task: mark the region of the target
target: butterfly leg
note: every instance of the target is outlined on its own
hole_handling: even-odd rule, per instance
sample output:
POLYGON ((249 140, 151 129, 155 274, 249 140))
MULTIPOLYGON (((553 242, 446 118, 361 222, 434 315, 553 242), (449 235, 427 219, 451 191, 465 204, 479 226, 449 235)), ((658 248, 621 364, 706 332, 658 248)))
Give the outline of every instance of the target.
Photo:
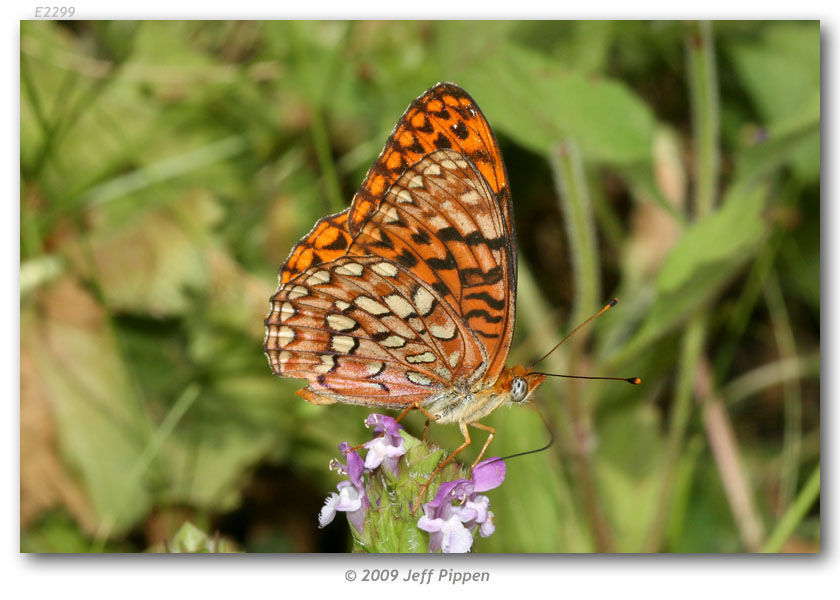
POLYGON ((421 489, 411 513, 412 515, 417 509, 428 488, 432 481, 442 469, 450 463, 457 455, 471 444, 471 440, 466 422, 459 422, 459 426, 465 441, 457 448, 445 459, 439 463, 427 481, 421 489))
POLYGON ((470 423, 472 426, 487 432, 489 434, 482 448, 477 457, 471 466, 471 472, 480 461, 485 453, 489 445, 493 439, 496 431, 495 428, 481 424, 477 422, 470 423))

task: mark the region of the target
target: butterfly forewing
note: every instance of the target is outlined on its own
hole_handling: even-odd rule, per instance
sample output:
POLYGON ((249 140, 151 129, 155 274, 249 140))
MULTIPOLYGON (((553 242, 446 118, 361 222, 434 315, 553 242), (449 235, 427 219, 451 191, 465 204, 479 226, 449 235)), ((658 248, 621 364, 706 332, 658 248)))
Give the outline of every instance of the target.
POLYGON ((486 355, 482 368, 470 373, 473 380, 484 376, 494 378, 502 368, 507 354, 505 344, 507 329, 512 327, 512 305, 508 301, 508 281, 515 266, 506 243, 506 226, 493 193, 486 181, 469 159, 451 150, 435 151, 410 167, 391 187, 377 210, 365 224, 349 249, 348 254, 375 254, 389 258, 411 272, 418 280, 431 283, 436 299, 450 305, 462 319, 471 335, 477 338, 486 355), (501 353, 499 362, 492 360, 501 353))

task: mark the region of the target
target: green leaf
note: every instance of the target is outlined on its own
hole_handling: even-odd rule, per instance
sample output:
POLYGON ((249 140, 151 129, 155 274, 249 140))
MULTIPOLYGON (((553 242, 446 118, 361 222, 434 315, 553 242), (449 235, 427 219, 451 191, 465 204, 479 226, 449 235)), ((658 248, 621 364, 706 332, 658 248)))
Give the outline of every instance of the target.
POLYGON ((573 138, 580 146, 584 159, 619 164, 651 161, 651 154, 654 119, 650 109, 621 82, 605 77, 593 77, 584 73, 566 70, 562 65, 543 55, 507 42, 464 74, 463 84, 477 100, 495 129, 502 132, 523 146, 539 153, 547 153, 562 139, 573 138))
POLYGON ((621 357, 631 356, 681 323, 697 309, 711 301, 731 278, 754 254, 768 227, 761 215, 767 195, 762 186, 739 187, 729 193, 722 207, 689 227, 670 253, 656 280, 655 298, 646 318, 636 334, 621 351, 621 357))

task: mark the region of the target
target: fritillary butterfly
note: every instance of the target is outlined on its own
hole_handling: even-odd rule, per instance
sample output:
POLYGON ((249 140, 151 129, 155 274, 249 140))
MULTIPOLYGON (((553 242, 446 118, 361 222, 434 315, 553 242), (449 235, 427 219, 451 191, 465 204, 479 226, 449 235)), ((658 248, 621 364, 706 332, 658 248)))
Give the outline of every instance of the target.
POLYGON ((517 275, 516 249, 510 190, 500 150, 489 125, 471 96, 453 83, 439 83, 412 102, 396 126, 347 210, 322 218, 292 250, 282 269, 266 323, 265 351, 274 374, 308 380, 308 386, 296 393, 314 404, 348 403, 405 410, 418 409, 437 423, 458 423, 466 441, 448 459, 470 444, 467 424, 489 432, 478 463, 495 431, 477 422, 502 404, 523 402, 546 377, 523 366, 505 367, 513 332, 517 275))

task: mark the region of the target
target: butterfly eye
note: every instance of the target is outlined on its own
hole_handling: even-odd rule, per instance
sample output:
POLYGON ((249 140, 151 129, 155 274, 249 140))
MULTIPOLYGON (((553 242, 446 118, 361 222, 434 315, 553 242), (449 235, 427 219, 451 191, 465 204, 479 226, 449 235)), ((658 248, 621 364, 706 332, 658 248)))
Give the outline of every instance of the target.
POLYGON ((510 390, 512 401, 518 403, 523 401, 528 394, 528 385, 525 379, 521 377, 514 377, 511 382, 510 390))

